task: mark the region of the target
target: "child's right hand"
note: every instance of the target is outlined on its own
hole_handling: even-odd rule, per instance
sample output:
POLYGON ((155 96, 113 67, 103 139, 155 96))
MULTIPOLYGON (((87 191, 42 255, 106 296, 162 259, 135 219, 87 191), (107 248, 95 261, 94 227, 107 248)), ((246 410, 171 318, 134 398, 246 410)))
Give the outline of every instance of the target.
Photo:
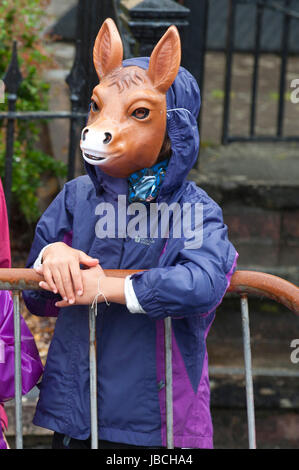
POLYGON ((63 299, 67 301, 71 304, 75 302, 75 291, 79 296, 83 294, 83 285, 80 267, 81 264, 91 267, 95 266, 99 263, 98 259, 90 257, 82 251, 70 247, 61 241, 53 244, 46 248, 43 254, 43 262, 41 266, 35 269, 38 273, 43 275, 48 285, 55 294, 59 293, 63 299))

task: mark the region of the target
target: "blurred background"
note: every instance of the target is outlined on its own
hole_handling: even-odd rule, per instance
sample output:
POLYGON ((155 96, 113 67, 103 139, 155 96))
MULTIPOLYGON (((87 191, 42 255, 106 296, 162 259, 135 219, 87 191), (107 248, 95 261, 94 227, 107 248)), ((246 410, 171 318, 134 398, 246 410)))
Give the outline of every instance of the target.
MULTIPOLYGON (((13 267, 25 267, 37 220, 66 182, 84 172, 78 143, 80 131, 85 123, 92 89, 98 83, 92 61, 92 50, 95 37, 104 19, 111 16, 116 22, 123 38, 125 57, 150 55, 154 46, 169 26, 174 23, 179 29, 182 42, 182 63, 196 78, 201 89, 202 105, 198 122, 201 138, 199 159, 189 176, 221 205, 231 240, 239 252, 238 269, 249 269, 271 273, 298 284, 299 268, 299 0, 2 0, 0 7, 0 75, 6 86, 5 102, 0 105, 0 173, 4 186, 9 216, 13 267)), ((298 365, 291 363, 291 341, 299 336, 299 322, 295 315, 274 302, 252 298, 250 303, 256 412, 257 442, 260 448, 298 448, 299 430, 298 365)), ((243 371, 243 351, 239 299, 227 296, 220 307, 208 339, 211 386, 211 404, 214 426, 216 448, 247 448, 246 408, 243 371)), ((24 442, 27 447, 50 447, 49 432, 30 424, 38 395, 35 390, 24 399, 24 442)), ((23 305, 23 315, 34 335, 44 364, 56 320, 30 316, 23 305)), ((13 403, 7 403, 10 425, 8 436, 13 446, 14 420, 13 403)))

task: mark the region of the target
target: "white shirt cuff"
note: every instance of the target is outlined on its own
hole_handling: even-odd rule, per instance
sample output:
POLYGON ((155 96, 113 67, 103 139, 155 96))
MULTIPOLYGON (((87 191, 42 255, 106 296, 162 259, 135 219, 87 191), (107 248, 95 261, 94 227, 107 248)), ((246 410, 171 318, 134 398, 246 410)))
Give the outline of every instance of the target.
POLYGON ((35 261, 33 265, 34 270, 35 269, 41 266, 42 264, 42 260, 43 254, 46 248, 47 248, 54 243, 51 243, 47 245, 40 251, 38 258, 35 261))
POLYGON ((125 284, 124 288, 125 292, 126 305, 130 313, 146 313, 140 304, 137 298, 133 287, 133 283, 129 275, 125 279, 125 284))

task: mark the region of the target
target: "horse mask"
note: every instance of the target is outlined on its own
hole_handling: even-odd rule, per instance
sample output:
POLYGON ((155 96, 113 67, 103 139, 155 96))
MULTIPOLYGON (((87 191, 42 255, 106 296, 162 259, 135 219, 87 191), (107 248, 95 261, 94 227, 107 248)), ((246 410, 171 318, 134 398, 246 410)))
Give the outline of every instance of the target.
POLYGON ((87 124, 82 132, 80 144, 84 159, 91 165, 98 165, 104 173, 114 177, 125 178, 139 170, 153 166, 157 161, 164 141, 166 130, 166 93, 176 77, 180 66, 181 50, 179 34, 175 26, 171 26, 156 45, 150 57, 148 71, 136 66, 122 67, 123 53, 122 42, 116 26, 112 19, 108 18, 103 24, 97 36, 94 47, 93 54, 94 65, 100 81, 99 85, 94 88, 91 100, 91 108, 87 124))

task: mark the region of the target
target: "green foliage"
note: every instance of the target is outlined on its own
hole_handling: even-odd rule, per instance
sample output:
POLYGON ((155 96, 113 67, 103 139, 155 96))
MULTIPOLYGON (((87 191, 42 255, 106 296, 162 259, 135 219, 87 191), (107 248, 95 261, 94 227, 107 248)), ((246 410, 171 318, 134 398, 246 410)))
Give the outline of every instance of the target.
MULTIPOLYGON (((214 89, 211 91, 211 95, 213 99, 222 100, 224 99, 225 94, 224 90, 220 89, 214 89)), ((231 91, 230 94, 230 96, 232 99, 235 98, 235 92, 231 91)))
MULTIPOLYGON (((43 48, 40 39, 41 32, 43 28, 43 21, 44 9, 50 0, 1 0, 0 7, 0 77, 2 77, 7 69, 11 58, 13 39, 18 41, 19 63, 24 79, 19 89, 17 104, 17 111, 35 111, 48 109, 48 96, 49 86, 42 78, 42 73, 45 67, 50 65, 51 59, 43 48)), ((18 121, 16 125, 13 161, 13 181, 12 190, 14 203, 17 203, 28 222, 36 221, 39 215, 36 192, 41 183, 40 176, 46 172, 59 176, 66 176, 66 168, 64 164, 55 160, 37 148, 37 144, 41 137, 41 121, 18 121)), ((4 173, 5 143, 5 123, 0 121, 0 174, 3 179, 4 173)), ((7 104, 0 104, 0 111, 6 111, 7 104)))
MULTIPOLYGON (((270 100, 278 102, 280 94, 276 91, 270 91, 268 94, 270 100)), ((290 102, 291 98, 291 93, 289 92, 285 92, 284 95, 284 100, 288 102, 290 102)))

